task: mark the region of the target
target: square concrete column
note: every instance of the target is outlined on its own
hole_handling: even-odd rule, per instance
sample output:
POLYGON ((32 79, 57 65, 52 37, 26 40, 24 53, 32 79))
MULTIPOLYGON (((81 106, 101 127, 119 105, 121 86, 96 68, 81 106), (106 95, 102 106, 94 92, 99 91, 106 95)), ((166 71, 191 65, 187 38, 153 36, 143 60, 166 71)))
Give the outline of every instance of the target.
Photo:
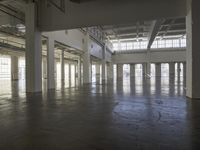
POLYGON ((83 55, 83 83, 91 83, 91 63, 90 59, 91 60, 90 56, 89 43, 89 34, 87 33, 84 38, 83 47, 84 54, 83 55))
POLYGON ((107 72, 108 79, 113 79, 113 63, 111 62, 109 63, 108 64, 108 74, 107 72))
POLYGON ((95 65, 96 69, 96 76, 99 77, 100 77, 100 73, 101 75, 100 70, 100 64, 97 64, 95 65))
POLYGON ((169 65, 169 76, 173 77, 174 75, 175 77, 175 63, 174 62, 170 62, 169 65))
POLYGON ((69 63, 69 79, 71 82, 71 63, 69 63))
POLYGON ((57 79, 57 59, 55 59, 54 64, 54 74, 56 81, 57 79))
POLYGON ((130 77, 135 77, 135 64, 130 64, 130 77))
POLYGON ((105 80, 106 78, 106 59, 105 61, 106 57, 105 59, 106 55, 106 45, 105 43, 102 53, 102 80, 105 80))
POLYGON ((180 63, 177 63, 177 71, 176 69, 177 73, 177 77, 180 78, 181 68, 180 67, 180 63))
POLYGON ((11 79, 14 80, 18 80, 19 78, 18 74, 19 74, 18 58, 17 56, 11 56, 11 79))
POLYGON ((35 3, 31 2, 28 2, 26 5, 25 17, 26 33, 26 77, 26 91, 29 92, 41 92, 42 90, 42 66, 41 68, 42 60, 42 50, 41 37, 41 33, 38 28, 37 25, 37 19, 38 21, 36 10, 37 9, 35 3))
POLYGON ((78 61, 77 69, 78 81, 79 85, 81 82, 81 58, 79 58, 78 61))
POLYGON ((156 73, 156 77, 161 77, 161 63, 156 63, 155 66, 156 73))
POLYGON ((64 55, 64 50, 61 50, 60 60, 61 70, 61 80, 64 80, 65 78, 65 68, 64 55))
POLYGON ((148 64, 144 63, 142 65, 142 74, 144 78, 146 75, 147 65, 148 64))
POLYGON ((147 66, 146 72, 148 76, 151 76, 151 63, 149 62, 148 61, 147 66))
POLYGON ((200 46, 199 41, 200 29, 200 25, 199 8, 200 10, 199 0, 187 0, 187 8, 186 25, 187 41, 187 45, 186 56, 187 64, 186 69, 187 67, 187 72, 186 79, 187 77, 186 86, 186 96, 190 98, 199 99, 200 99, 200 91, 199 93, 200 87, 200 78, 199 80, 200 75, 200 71, 199 67, 200 63, 200 52, 199 48, 200 46))
POLYGON ((186 62, 183 62, 183 79, 185 85, 186 77, 186 62))
POLYGON ((55 42, 53 37, 49 37, 47 41, 47 83, 48 89, 54 89, 55 87, 55 70, 57 67, 55 62, 56 62, 55 58, 54 57, 54 44, 55 42))
POLYGON ((146 76, 149 77, 151 76, 151 53, 149 48, 147 51, 147 58, 146 69, 145 73, 146 71, 146 76))
POLYGON ((174 87, 173 86, 175 82, 175 63, 174 62, 170 62, 169 65, 169 78, 170 76, 169 81, 172 86, 173 89, 174 87))
POLYGON ((106 78, 106 62, 102 61, 102 80, 105 80, 106 78))
POLYGON ((47 62, 46 57, 43 57, 42 60, 42 67, 43 75, 43 79, 47 79, 47 62))
POLYGON ((73 64, 75 65, 75 78, 78 78, 78 64, 77 63, 73 64))
POLYGON ((142 71, 143 77, 147 77, 150 76, 151 72, 151 66, 149 65, 152 65, 148 62, 149 63, 143 63, 142 66, 142 71))
POLYGON ((117 78, 123 78, 123 64, 117 64, 117 78))

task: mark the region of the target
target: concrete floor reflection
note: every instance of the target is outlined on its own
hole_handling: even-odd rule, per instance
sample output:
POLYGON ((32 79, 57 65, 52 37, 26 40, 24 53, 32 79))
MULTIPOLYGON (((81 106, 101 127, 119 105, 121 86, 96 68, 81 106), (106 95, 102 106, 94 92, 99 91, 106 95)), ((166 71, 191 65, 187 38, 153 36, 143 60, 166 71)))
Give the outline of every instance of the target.
MULTIPOLYGON (((133 78, 127 77, 122 78, 124 79, 118 79, 114 81, 102 81, 102 79, 98 76, 92 81, 96 81, 91 84, 93 94, 94 93, 102 93, 104 92, 102 88, 106 88, 108 87, 103 85, 108 84, 112 85, 113 92, 117 94, 120 94, 126 96, 134 95, 135 96, 185 96, 185 82, 181 76, 181 78, 173 77, 158 77, 144 78, 140 76, 132 77, 133 78), (100 85, 98 86, 95 85, 100 85)), ((11 98, 13 94, 16 95, 16 93, 21 97, 25 96, 25 80, 14 81, 12 82, 9 80, 1 80, 0 84, 1 84, 2 89, 1 87, 0 93, 0 97, 4 97, 11 98)), ((56 83, 56 90, 63 90, 67 88, 77 88, 82 85, 78 80, 77 78, 72 80, 68 79, 62 82, 59 78, 56 83)), ((43 80, 43 91, 47 92, 47 80, 43 80)))
POLYGON ((71 150, 134 150, 149 149, 158 150, 162 149, 171 150, 183 150, 198 149, 200 145, 199 123, 200 101, 194 100, 186 100, 185 95, 184 84, 172 82, 174 78, 138 78, 140 77, 114 81, 101 81, 90 84, 75 87, 61 88, 56 90, 44 91, 43 93, 31 94, 25 94, 25 87, 23 83, 17 82, 6 82, 5 88, 1 88, 0 99, 0 149, 5 150, 36 150, 42 150, 46 149, 51 150, 60 150, 64 149, 71 150))
POLYGON ((113 86, 114 92, 121 94, 128 95, 133 94, 131 95, 140 96, 152 96, 156 95, 165 96, 176 96, 174 95, 181 96, 185 96, 185 82, 182 76, 179 81, 177 78, 173 77, 166 76, 162 77, 157 77, 153 76, 150 78, 148 78, 140 76, 136 76, 129 78, 131 77, 118 78, 118 79, 113 81, 113 86))

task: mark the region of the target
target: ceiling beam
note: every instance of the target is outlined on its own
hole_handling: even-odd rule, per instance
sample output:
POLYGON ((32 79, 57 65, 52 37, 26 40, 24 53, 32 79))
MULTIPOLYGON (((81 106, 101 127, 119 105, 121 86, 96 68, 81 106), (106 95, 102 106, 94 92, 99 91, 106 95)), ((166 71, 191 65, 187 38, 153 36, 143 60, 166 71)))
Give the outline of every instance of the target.
POLYGON ((159 20, 153 21, 152 24, 151 29, 148 36, 148 44, 147 49, 150 49, 152 44, 153 44, 155 38, 160 29, 161 26, 163 22, 163 19, 161 19, 159 20))
MULTIPOLYGON (((132 32, 128 33, 119 33, 121 34, 115 33, 119 36, 118 37, 130 35, 137 35, 137 34, 137 32, 132 32)), ((141 35, 145 34, 148 34, 148 32, 144 32, 146 31, 142 32, 139 32, 138 34, 140 35, 143 34, 141 35)), ((108 36, 115 36, 115 34, 108 34, 108 36)))
MULTIPOLYGON (((183 32, 181 33, 186 33, 186 29, 178 29, 180 30, 176 29, 178 30, 168 30, 167 33, 178 33, 183 32)), ((157 33, 162 34, 166 34, 166 31, 160 31, 157 33)))
POLYGON ((169 27, 168 25, 165 31, 162 36, 164 37, 168 32, 171 28, 175 22, 176 20, 175 19, 171 20, 170 24, 169 25, 169 27))
MULTIPOLYGON (((137 29, 136 25, 130 25, 132 26, 127 25, 127 26, 120 27, 114 26, 110 27, 112 26, 108 27, 103 26, 103 30, 106 32, 107 32, 113 29, 116 30, 122 31, 131 30, 136 30, 137 29)), ((139 29, 140 28, 144 28, 145 26, 144 25, 140 25, 139 29)))
POLYGON ((2 12, 17 19, 21 22, 24 23, 25 21, 25 17, 24 13, 14 8, 12 8, 6 5, 4 5, 0 3, 0 12, 2 12))

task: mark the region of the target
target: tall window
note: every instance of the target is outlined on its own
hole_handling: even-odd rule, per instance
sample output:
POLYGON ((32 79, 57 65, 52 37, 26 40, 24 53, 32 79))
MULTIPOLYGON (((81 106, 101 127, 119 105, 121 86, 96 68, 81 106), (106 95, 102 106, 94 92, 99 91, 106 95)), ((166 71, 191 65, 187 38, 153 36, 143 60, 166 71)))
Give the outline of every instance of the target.
MULTIPOLYGON (((115 51, 126 50, 130 50, 137 49, 135 50, 142 49, 146 49, 147 47, 148 41, 142 40, 144 41, 123 41, 122 43, 122 41, 118 43, 119 42, 114 42, 113 45, 113 50, 115 51)), ((169 39, 155 40, 152 45, 151 48, 155 49, 160 48, 173 48, 186 47, 186 39, 184 38, 182 39, 179 38, 175 39, 169 39)))
POLYGON ((152 48, 157 48, 157 41, 154 41, 151 47, 152 48))
POLYGON ((180 40, 176 40, 178 39, 174 40, 173 41, 173 47, 180 47, 180 40))
POLYGON ((186 47, 186 39, 181 39, 181 47, 186 47))
POLYGON ((25 80, 25 58, 24 57, 20 57, 19 60, 19 79, 24 80, 25 80))
POLYGON ((126 50, 127 49, 125 41, 124 43, 121 43, 121 50, 126 50))
POLYGON ((119 44, 117 43, 113 43, 113 50, 118 50, 119 44))
POLYGON ((140 48, 142 49, 146 49, 147 47, 147 42, 146 41, 142 41, 141 43, 140 41, 140 48))
POLYGON ((11 60, 10 56, 6 56, 0 55, 0 79, 7 79, 11 78, 11 60))
POLYGON ((127 50, 129 50, 133 49, 133 43, 132 42, 128 42, 127 45, 127 50))
POLYGON ((134 49, 140 49, 139 42, 134 42, 134 49))
POLYGON ((172 40, 166 40, 166 48, 172 48, 172 40))
POLYGON ((165 41, 163 40, 159 40, 158 43, 158 48, 164 48, 165 46, 165 41))

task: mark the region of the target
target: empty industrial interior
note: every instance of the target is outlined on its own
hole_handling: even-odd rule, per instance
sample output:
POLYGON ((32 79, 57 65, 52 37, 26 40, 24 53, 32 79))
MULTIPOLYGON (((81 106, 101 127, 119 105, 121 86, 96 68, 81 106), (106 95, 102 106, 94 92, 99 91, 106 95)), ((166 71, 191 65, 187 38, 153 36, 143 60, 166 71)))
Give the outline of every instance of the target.
POLYGON ((0 0, 0 137, 0 150, 122 150, 145 149, 188 150, 199 149, 200 145, 200 71, 199 67, 200 63, 200 37, 200 21, 198 0, 73 0, 0 0))

